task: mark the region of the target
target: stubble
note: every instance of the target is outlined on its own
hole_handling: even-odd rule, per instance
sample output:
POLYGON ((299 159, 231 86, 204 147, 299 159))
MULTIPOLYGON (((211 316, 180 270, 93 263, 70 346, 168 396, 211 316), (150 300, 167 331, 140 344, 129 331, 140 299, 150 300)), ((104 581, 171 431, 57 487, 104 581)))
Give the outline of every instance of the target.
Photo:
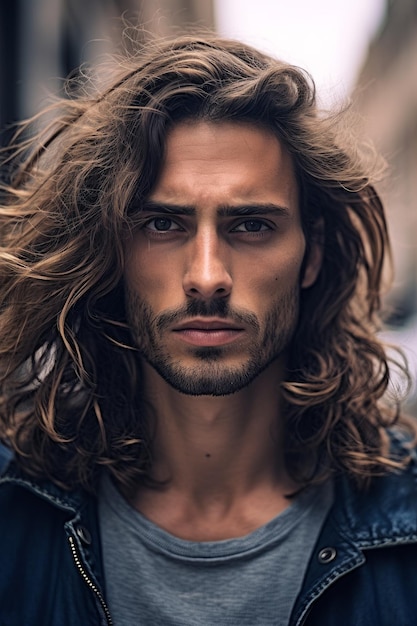
POLYGON ((227 299, 220 298, 207 302, 199 300, 190 300, 187 305, 181 308, 168 310, 155 316, 150 305, 135 292, 128 291, 126 297, 127 318, 131 328, 132 338, 141 355, 159 374, 169 385, 184 394, 196 396, 204 395, 221 396, 232 394, 249 385, 270 363, 283 354, 290 342, 297 324, 299 301, 299 290, 297 286, 275 300, 261 321, 253 313, 242 309, 237 310, 230 307, 227 299), (169 352, 166 339, 171 327, 194 317, 214 317, 226 319, 244 327, 250 339, 246 344, 238 363, 232 365, 228 362, 229 346, 199 347, 187 346, 188 355, 192 357, 193 365, 186 365, 177 357, 169 352))

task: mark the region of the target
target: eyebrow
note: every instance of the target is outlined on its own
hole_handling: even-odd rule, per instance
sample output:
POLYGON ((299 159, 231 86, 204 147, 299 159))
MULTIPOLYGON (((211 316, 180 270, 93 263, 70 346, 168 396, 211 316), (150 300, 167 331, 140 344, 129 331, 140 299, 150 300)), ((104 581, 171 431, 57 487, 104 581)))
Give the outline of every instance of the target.
POLYGON ((170 214, 192 216, 196 214, 196 210, 193 206, 179 205, 168 203, 148 200, 141 204, 141 212, 148 212, 164 214, 170 214))
POLYGON ((285 217, 290 217, 290 212, 289 208, 271 203, 255 203, 253 204, 248 204, 232 206, 223 206, 218 208, 218 215, 222 217, 244 216, 255 215, 271 215, 285 217))
MULTIPOLYGON (((272 215, 282 217, 290 217, 290 211, 288 207, 283 206, 270 203, 260 203, 248 204, 247 203, 240 205, 223 205, 218 208, 217 213, 219 217, 234 217, 258 215, 272 215)), ((142 212, 150 212, 162 214, 166 214, 190 216, 195 216, 197 212, 195 207, 187 205, 180 205, 169 203, 160 202, 149 200, 142 203, 142 212)))

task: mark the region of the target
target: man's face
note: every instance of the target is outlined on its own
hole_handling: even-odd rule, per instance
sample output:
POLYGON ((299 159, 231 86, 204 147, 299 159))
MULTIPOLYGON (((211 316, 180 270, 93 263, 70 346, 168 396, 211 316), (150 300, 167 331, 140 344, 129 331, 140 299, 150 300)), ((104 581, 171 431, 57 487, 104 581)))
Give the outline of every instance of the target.
POLYGON ((224 122, 214 123, 196 121, 178 124, 168 135, 165 158, 158 180, 144 208, 144 225, 138 228, 129 242, 125 274, 127 316, 134 340, 142 356, 171 386, 184 393, 194 395, 226 395, 242 389, 273 362, 282 361, 297 324, 300 288, 313 284, 319 269, 318 255, 308 262, 302 277, 300 271, 305 251, 305 242, 300 220, 297 186, 291 158, 272 133, 249 124, 224 122))

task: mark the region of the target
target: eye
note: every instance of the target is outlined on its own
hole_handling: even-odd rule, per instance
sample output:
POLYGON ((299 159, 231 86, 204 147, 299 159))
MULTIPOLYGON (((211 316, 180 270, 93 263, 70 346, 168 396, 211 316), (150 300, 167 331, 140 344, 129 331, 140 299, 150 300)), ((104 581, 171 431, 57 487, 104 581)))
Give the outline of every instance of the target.
POLYGON ((171 231, 181 230, 180 226, 176 222, 169 218, 165 217, 159 217, 150 219, 146 224, 145 228, 151 231, 156 232, 166 232, 171 231))
POLYGON ((262 220, 246 220, 235 227, 232 232, 249 233, 257 233, 266 231, 271 230, 271 227, 262 220))

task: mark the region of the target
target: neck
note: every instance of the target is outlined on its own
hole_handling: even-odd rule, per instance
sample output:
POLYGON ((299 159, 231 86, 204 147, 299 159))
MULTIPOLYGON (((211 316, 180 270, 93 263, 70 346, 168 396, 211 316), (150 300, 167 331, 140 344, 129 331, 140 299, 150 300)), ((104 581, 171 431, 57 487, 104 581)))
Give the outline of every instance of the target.
POLYGON ((223 538, 249 531, 272 518, 288 505, 287 496, 298 488, 289 478, 284 467, 281 404, 279 383, 282 378, 281 365, 275 361, 248 386, 235 394, 220 397, 204 396, 194 397, 181 394, 168 385, 149 365, 144 364, 144 385, 147 405, 154 423, 153 458, 153 478, 161 482, 161 488, 156 490, 141 487, 133 501, 134 506, 163 527, 185 538, 223 538), (196 535, 184 530, 184 519, 193 520, 195 529, 195 518, 215 521, 219 535, 208 533, 200 529, 196 535), (227 523, 227 532, 218 521, 228 519, 229 512, 231 517, 246 520, 241 530, 227 523), (181 522, 167 521, 166 510, 170 505, 177 511, 182 511, 181 522))
POLYGON ((194 486, 199 492, 204 483, 208 483, 213 487, 218 477, 224 487, 229 483, 236 487, 240 479, 249 481, 267 470, 272 474, 280 470, 282 439, 279 424, 279 404, 277 398, 265 393, 252 394, 249 388, 227 397, 198 397, 186 396, 170 388, 156 393, 151 403, 156 422, 156 432, 153 453, 155 463, 154 470, 157 478, 168 479, 190 489, 194 486))

